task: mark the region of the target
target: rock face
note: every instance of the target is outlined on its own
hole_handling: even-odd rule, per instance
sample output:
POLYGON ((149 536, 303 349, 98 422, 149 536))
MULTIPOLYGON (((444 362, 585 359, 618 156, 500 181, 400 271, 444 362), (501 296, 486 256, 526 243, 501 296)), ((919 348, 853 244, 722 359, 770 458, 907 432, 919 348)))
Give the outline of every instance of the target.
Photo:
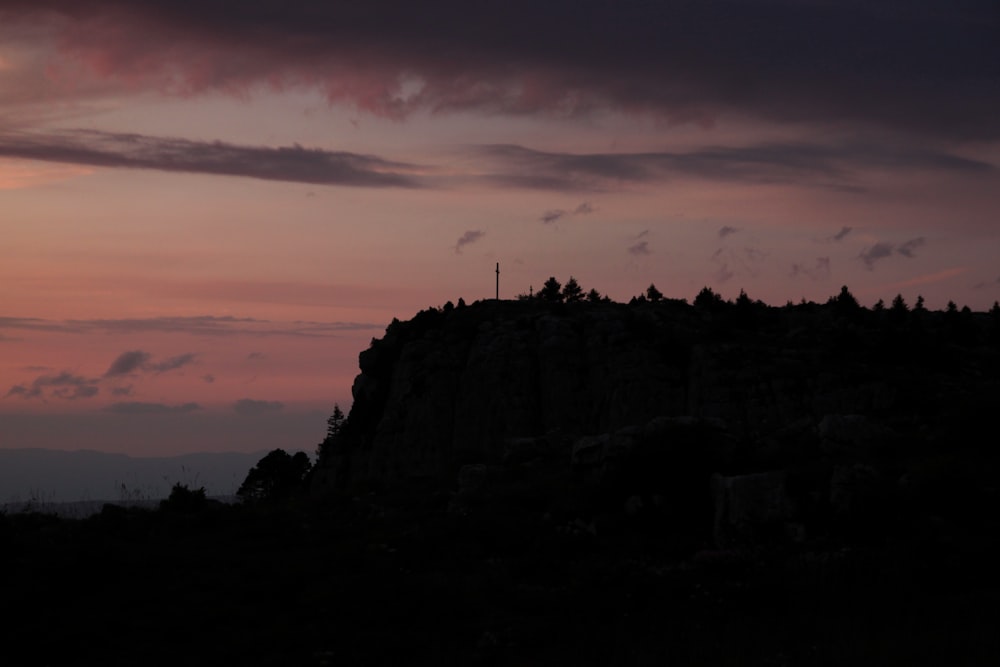
POLYGON ((530 301, 481 302, 465 307, 426 310, 407 322, 394 321, 360 358, 360 370, 353 387, 354 404, 339 442, 319 465, 315 481, 317 492, 370 482, 386 484, 416 476, 455 480, 460 469, 473 472, 549 456, 578 471, 613 468, 615 459, 627 458, 637 442, 671 444, 697 431, 707 444, 700 461, 706 498, 712 472, 722 473, 716 484, 716 533, 739 536, 758 513, 767 514, 766 521, 793 521, 802 504, 789 501, 785 471, 819 465, 821 485, 805 492, 844 513, 865 506, 878 484, 895 484, 900 475, 900 453, 952 439, 956 423, 972 432, 986 423, 988 397, 998 395, 997 323, 986 314, 975 315, 958 339, 944 313, 914 313, 907 324, 882 313, 860 309, 846 313, 834 305, 770 308, 762 304, 691 306, 683 302, 562 304, 530 301))

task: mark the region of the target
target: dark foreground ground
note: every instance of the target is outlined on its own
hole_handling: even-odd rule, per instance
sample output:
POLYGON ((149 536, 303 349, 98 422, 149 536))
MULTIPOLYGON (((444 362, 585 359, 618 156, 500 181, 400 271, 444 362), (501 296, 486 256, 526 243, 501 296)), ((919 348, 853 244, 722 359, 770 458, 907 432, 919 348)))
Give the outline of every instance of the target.
MULTIPOLYGON (((4 609, 2 662, 6 665, 152 664, 217 665, 914 665, 988 665, 1000 659, 1000 543, 992 510, 908 519, 886 527, 883 516, 858 530, 835 530, 825 536, 719 550, 697 525, 672 520, 676 515, 636 507, 578 517, 533 488, 571 479, 498 482, 491 493, 457 504, 452 489, 420 484, 312 505, 255 508, 201 504, 148 511, 110 507, 87 520, 61 520, 40 514, 10 515, 0 519, 4 609)), ((577 496, 602 492, 580 486, 577 496)))

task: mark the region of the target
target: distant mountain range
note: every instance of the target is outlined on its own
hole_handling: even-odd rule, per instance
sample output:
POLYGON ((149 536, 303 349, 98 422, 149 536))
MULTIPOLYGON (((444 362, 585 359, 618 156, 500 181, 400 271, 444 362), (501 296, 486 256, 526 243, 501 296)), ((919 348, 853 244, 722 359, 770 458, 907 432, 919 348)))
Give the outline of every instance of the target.
POLYGON ((209 496, 233 496, 250 470, 267 452, 198 453, 158 458, 138 458, 116 453, 107 453, 89 450, 67 451, 40 449, 2 449, 0 453, 0 508, 11 510, 21 508, 27 503, 36 508, 80 501, 98 503, 109 502, 139 504, 147 501, 152 503, 168 496, 173 485, 179 483, 194 489, 204 487, 209 496))

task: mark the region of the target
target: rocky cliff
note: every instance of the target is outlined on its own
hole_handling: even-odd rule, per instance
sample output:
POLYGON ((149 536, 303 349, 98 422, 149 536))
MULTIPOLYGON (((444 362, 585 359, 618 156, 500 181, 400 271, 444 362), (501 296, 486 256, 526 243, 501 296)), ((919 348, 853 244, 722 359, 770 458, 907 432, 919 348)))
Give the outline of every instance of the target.
POLYGON ((388 484, 420 476, 458 482, 460 471, 495 470, 541 459, 569 470, 606 470, 617 460, 645 452, 631 467, 658 466, 661 479, 695 476, 707 495, 712 474, 716 528, 739 524, 743 515, 772 515, 785 524, 802 515, 810 497, 822 496, 822 512, 859 505, 861 498, 913 481, 915 461, 935 456, 957 457, 982 443, 979 433, 995 430, 990 407, 1000 393, 997 314, 871 311, 845 303, 805 304, 775 308, 752 302, 689 305, 683 301, 550 303, 534 299, 425 310, 408 322, 394 321, 360 356, 360 370, 353 387, 354 404, 341 438, 320 463, 315 484, 322 491, 373 482, 388 484), (734 482, 733 477, 762 474, 772 476, 734 482))

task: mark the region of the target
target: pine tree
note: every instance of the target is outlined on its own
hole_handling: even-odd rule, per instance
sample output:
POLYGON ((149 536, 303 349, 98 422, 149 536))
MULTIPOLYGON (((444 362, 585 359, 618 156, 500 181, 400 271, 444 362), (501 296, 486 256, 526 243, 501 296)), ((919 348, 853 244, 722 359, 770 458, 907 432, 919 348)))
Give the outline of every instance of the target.
POLYGON ((562 298, 568 303, 574 303, 582 300, 584 296, 583 290, 574 277, 571 276, 562 288, 562 298))
POLYGON ((318 446, 316 451, 317 461, 324 459, 332 450, 336 441, 342 433, 346 423, 346 417, 336 402, 334 408, 332 415, 327 419, 327 433, 325 438, 318 446))
POLYGON ((546 301, 556 302, 560 302, 563 300, 563 296, 561 292, 561 285, 553 275, 544 283, 543 287, 538 293, 539 298, 546 301))

